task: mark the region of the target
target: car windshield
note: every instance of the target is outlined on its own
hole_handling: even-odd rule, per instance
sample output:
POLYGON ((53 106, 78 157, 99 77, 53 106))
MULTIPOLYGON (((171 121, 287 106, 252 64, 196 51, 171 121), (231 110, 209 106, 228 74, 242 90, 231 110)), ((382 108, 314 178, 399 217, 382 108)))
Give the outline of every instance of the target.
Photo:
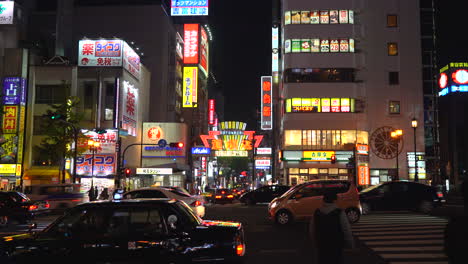
POLYGON ((375 185, 367 188, 360 191, 360 193, 366 193, 371 191, 381 186, 383 184, 378 184, 380 185, 375 185))

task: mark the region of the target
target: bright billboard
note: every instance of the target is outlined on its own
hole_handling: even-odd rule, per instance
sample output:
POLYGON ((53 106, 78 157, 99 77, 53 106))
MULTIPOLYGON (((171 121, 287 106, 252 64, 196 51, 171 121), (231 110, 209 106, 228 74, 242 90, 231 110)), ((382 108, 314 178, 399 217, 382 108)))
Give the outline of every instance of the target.
POLYGON ((272 106, 273 108, 272 99, 272 76, 262 76, 261 79, 261 129, 264 130, 272 130, 273 117, 272 116, 272 106))
POLYGON ((14 20, 14 1, 0 1, 0 24, 13 24, 14 20))
POLYGON ((209 125, 214 125, 215 121, 215 100, 213 99, 209 99, 208 102, 208 121, 209 125))
POLYGON ((197 107, 197 99, 198 77, 198 68, 196 67, 184 67, 183 72, 183 107, 186 108, 197 107))
POLYGON ((199 24, 184 24, 184 56, 183 60, 184 64, 198 64, 199 62, 199 24))
POLYGON ((209 54, 209 47, 208 36, 205 29, 202 27, 200 27, 200 40, 199 61, 200 69, 204 72, 205 76, 208 76, 208 72, 209 54))
POLYGON ((209 4, 208 0, 195 0, 191 1, 183 0, 171 0, 171 16, 208 16, 208 12, 209 4))

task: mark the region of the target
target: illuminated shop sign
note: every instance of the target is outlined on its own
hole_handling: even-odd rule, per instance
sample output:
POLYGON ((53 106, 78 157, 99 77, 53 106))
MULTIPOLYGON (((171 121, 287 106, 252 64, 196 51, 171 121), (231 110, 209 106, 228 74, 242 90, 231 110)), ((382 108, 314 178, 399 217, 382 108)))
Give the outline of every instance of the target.
POLYGON ((415 175, 416 168, 417 168, 418 176, 419 179, 426 179, 426 170, 425 153, 423 152, 416 152, 416 156, 415 158, 414 152, 408 152, 407 155, 408 169, 409 179, 414 179, 415 175))
POLYGON ((197 100, 198 78, 198 68, 196 67, 184 67, 183 70, 183 106, 184 108, 188 108, 197 107, 197 100))
POLYGON ((272 72, 278 72, 279 70, 279 31, 278 27, 273 27, 272 30, 272 72))
POLYGON ((17 164, 0 164, 0 175, 15 175, 16 171, 17 164))
POLYGON ((14 1, 0 1, 0 24, 13 24, 14 20, 14 1))
POLYGON ((355 112, 355 99, 351 98, 292 98, 290 99, 286 99, 285 109, 287 113, 326 113, 330 112, 335 113, 344 113, 355 112))
POLYGON ((255 167, 257 168, 261 167, 263 168, 267 168, 271 166, 271 160, 269 159, 259 159, 255 160, 255 167))
POLYGON ((355 52, 354 43, 354 39, 340 38, 342 39, 324 39, 315 38, 311 39, 291 39, 285 40, 285 53, 327 53, 332 52, 347 53, 351 53, 355 52))
POLYGON ((171 0, 171 16, 208 16, 209 5, 209 1, 207 0, 195 0, 191 1, 183 0, 171 0))
POLYGON ((215 100, 213 99, 209 99, 208 102, 208 121, 209 125, 214 125, 215 119, 215 100))
POLYGON ((263 135, 255 135, 255 131, 244 131, 240 134, 221 134, 221 131, 209 131, 209 135, 200 135, 201 140, 206 148, 210 148, 211 150, 215 150, 238 151, 236 150, 244 151, 248 151, 258 147, 263 139, 263 135))
POLYGON ((200 65, 199 63, 200 68, 205 75, 206 77, 208 74, 209 52, 209 46, 208 37, 206 31, 203 27, 200 27, 200 46, 199 57, 200 55, 199 61, 200 65))
POLYGON ((272 130, 273 116, 272 118, 273 112, 272 114, 273 109, 272 98, 273 94, 272 93, 272 77, 270 76, 262 76, 261 79, 261 129, 264 130, 272 130))
POLYGON ((360 155, 368 155, 369 153, 369 147, 368 145, 356 144, 356 153, 360 155))
POLYGON ((193 154, 200 155, 209 155, 211 154, 211 150, 210 148, 202 147, 194 147, 191 149, 191 153, 193 154))
POLYGON ((333 151, 303 151, 302 154, 302 160, 305 161, 331 161, 331 157, 336 153, 333 151))
POLYGON ((184 56, 183 60, 184 64, 198 64, 199 62, 199 34, 199 24, 184 24, 184 56))
POLYGON ((468 92, 468 62, 459 62, 457 63, 451 63, 447 65, 440 69, 440 73, 438 79, 438 84, 440 89, 439 96, 444 96, 450 93, 457 92, 468 92))
POLYGON ((173 173, 173 169, 171 168, 137 168, 136 170, 136 174, 145 175, 162 174, 166 174, 170 175, 173 173))
POLYGON ((226 151, 218 150, 214 152, 214 156, 221 157, 248 157, 248 151, 226 151))
POLYGON ((89 154, 78 157, 77 160, 76 169, 77 175, 104 176, 115 174, 116 163, 116 159, 115 154, 109 155, 87 155, 89 154), (94 168, 92 167, 94 163, 94 168))
POLYGON ((285 11, 284 16, 284 25, 297 24, 354 24, 354 10, 305 10, 299 11, 285 11))
POLYGON ((256 154, 259 155, 271 155, 272 153, 272 148, 257 148, 256 150, 256 154))
POLYGON ((26 99, 26 95, 25 91, 26 87, 26 79, 18 77, 5 77, 3 83, 3 104, 6 105, 25 105, 26 99))
POLYGON ((123 108, 122 115, 122 129, 127 130, 128 134, 132 136, 136 136, 137 132, 138 103, 139 102, 138 95, 138 89, 131 83, 127 81, 123 81, 123 92, 122 105, 123 103, 122 110, 123 108))
POLYGON ((358 166, 358 171, 357 169, 358 175, 358 185, 370 185, 370 180, 369 167, 367 166, 358 166))

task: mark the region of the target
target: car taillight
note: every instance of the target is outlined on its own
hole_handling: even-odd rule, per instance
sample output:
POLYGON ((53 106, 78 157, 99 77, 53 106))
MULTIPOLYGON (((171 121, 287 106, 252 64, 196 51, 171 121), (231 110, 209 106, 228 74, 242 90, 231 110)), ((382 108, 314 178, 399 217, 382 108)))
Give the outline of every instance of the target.
POLYGON ((443 193, 441 192, 437 192, 437 197, 439 198, 443 198, 443 193))
POLYGON ((225 194, 225 191, 220 192, 223 194, 225 194))
POLYGON ((80 202, 82 200, 77 199, 73 199, 72 202, 80 202))
POLYGON ((203 204, 198 200, 195 201, 190 205, 194 207, 200 206, 203 204))
POLYGON ((222 196, 218 195, 216 195, 215 198, 218 199, 222 198, 222 196))
POLYGON ((36 210, 38 207, 37 205, 30 205, 28 209, 30 211, 36 210))
POLYGON ((239 256, 243 256, 244 254, 244 244, 238 244, 236 247, 236 254, 239 256))
POLYGON ((231 195, 227 195, 227 198, 233 198, 235 196, 231 195))
POLYGON ((239 191, 238 193, 239 195, 243 193, 239 191))
POLYGON ((50 204, 48 203, 47 203, 43 206, 46 208, 50 208, 50 204))

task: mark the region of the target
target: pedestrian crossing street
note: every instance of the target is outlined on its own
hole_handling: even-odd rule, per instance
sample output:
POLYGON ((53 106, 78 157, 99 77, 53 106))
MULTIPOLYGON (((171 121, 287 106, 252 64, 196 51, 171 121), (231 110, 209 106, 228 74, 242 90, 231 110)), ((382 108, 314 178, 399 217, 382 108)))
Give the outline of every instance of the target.
POLYGON ((426 215, 407 212, 387 212, 360 216, 360 221, 352 225, 353 234, 358 240, 362 242, 376 253, 388 263, 393 264, 448 264, 448 259, 443 251, 444 235, 444 230, 447 223, 447 219, 426 215))

